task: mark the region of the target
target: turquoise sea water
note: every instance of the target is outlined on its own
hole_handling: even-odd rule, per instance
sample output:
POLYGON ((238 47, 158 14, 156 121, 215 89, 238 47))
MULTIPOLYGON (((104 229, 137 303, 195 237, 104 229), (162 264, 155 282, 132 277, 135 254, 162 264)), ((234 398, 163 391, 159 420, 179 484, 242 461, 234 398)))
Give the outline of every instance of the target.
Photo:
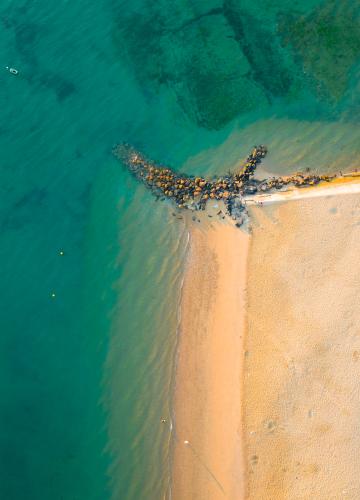
POLYGON ((266 143, 271 151, 263 169, 272 172, 288 172, 301 168, 331 171, 359 166, 360 54, 359 5, 352 1, 238 1, 138 0, 131 2, 104 0, 93 2, 2 1, 0 9, 1 37, 1 187, 0 210, 1 237, 0 410, 0 498, 6 500, 161 499, 169 492, 170 436, 168 427, 160 424, 160 418, 170 416, 176 342, 177 310, 188 235, 182 221, 172 217, 172 207, 156 201, 137 184, 111 155, 112 144, 127 140, 153 158, 192 173, 212 174, 234 167, 255 143, 266 143), (20 70, 16 77, 4 69, 7 64, 20 70))

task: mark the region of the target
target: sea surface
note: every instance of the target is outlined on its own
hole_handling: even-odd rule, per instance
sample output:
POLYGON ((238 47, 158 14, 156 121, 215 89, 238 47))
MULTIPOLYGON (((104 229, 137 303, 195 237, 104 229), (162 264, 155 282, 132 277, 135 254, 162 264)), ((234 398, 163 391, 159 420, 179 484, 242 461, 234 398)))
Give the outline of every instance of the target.
POLYGON ((126 140, 151 158, 189 173, 219 174, 238 165, 255 143, 266 143, 270 152, 262 172, 283 173, 306 168, 327 172, 359 167, 360 137, 360 5, 356 1, 212 0, 152 0, 79 2, 34 0, 2 0, 0 8, 1 160, 0 235, 0 498, 6 500, 159 500, 169 495, 171 452, 170 416, 177 340, 177 313, 188 232, 171 205, 157 200, 132 178, 111 153, 112 145, 126 140), (20 73, 13 76, 5 66, 15 67, 20 73))

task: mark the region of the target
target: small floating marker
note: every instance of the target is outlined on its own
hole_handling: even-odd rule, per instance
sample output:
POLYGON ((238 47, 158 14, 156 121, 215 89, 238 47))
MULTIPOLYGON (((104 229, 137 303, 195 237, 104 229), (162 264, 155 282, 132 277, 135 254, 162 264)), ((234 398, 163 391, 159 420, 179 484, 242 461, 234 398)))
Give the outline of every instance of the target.
POLYGON ((4 68, 10 72, 10 73, 14 75, 18 75, 19 71, 16 69, 12 67, 7 66, 4 68))
POLYGON ((64 256, 65 254, 66 253, 62 250, 60 250, 59 253, 60 256, 64 256))
POLYGON ((51 294, 51 298, 53 298, 53 300, 56 296, 55 292, 52 292, 51 294))

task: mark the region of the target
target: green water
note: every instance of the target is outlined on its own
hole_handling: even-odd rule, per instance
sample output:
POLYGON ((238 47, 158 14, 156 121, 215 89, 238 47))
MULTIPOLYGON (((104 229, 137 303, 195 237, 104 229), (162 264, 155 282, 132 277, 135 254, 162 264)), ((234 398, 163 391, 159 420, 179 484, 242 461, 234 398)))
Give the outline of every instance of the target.
POLYGON ((159 420, 170 417, 178 318, 176 305, 180 295, 183 262, 186 257, 187 232, 182 221, 172 217, 172 207, 157 201, 131 178, 111 154, 113 143, 128 141, 154 159, 192 173, 211 175, 234 167, 255 143, 266 143, 270 151, 263 168, 267 172, 288 172, 309 167, 323 172, 359 167, 360 69, 360 9, 357 1, 321 1, 290 2, 269 0, 237 1, 137 0, 131 3, 107 0, 89 3, 3 0, 0 8, 2 65, 1 78, 1 187, 0 210, 1 237, 0 404, 0 498, 5 500, 160 499, 169 492, 170 432, 159 420), (20 70, 16 77, 5 70, 7 64, 20 70))

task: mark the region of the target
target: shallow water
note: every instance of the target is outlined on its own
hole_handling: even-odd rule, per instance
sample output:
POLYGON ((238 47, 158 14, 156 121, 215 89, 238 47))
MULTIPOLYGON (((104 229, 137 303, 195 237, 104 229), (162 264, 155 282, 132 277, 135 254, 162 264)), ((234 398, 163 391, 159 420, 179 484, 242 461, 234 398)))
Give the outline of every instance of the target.
POLYGON ((173 208, 152 198, 110 154, 115 142, 128 141, 152 158, 192 173, 213 174, 235 167, 255 143, 267 143, 270 153, 264 164, 264 171, 285 172, 308 167, 326 171, 356 167, 359 156, 359 9, 354 2, 294 2, 259 0, 254 2, 165 0, 156 3, 145 0, 129 3, 106 0, 90 4, 62 1, 54 5, 43 0, 11 2, 7 0, 0 7, 2 67, 9 65, 20 70, 16 77, 4 69, 0 72, 2 117, 0 141, 2 154, 0 215, 1 233, 1 326, 0 495, 7 499, 160 499, 168 488, 169 428, 160 424, 160 418, 169 416, 182 262, 185 255, 186 232, 183 221, 172 216, 173 208))

